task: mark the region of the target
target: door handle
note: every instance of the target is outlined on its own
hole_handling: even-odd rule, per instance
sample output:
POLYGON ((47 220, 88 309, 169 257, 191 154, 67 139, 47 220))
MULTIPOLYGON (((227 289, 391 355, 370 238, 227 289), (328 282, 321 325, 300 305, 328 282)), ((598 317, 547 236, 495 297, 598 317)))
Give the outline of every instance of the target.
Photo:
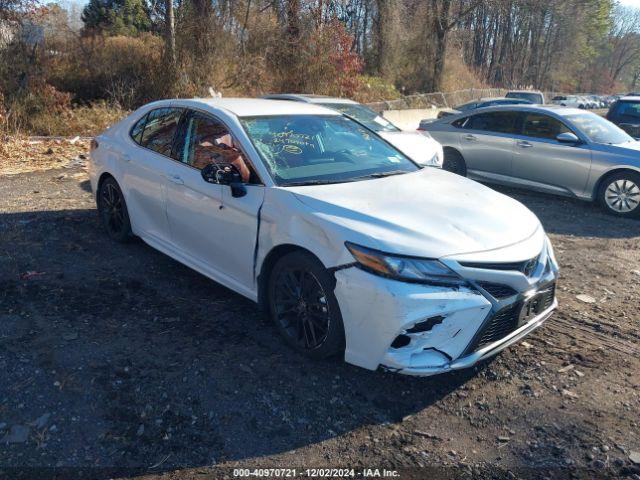
POLYGON ((127 154, 123 154, 122 157, 122 159, 126 162, 130 162, 132 160, 131 156, 127 154))
POLYGON ((167 179, 176 184, 180 185, 184 185, 184 181, 183 180, 179 175, 167 175, 167 179))
POLYGON ((468 134, 464 136, 464 139, 468 141, 476 141, 477 139, 476 135, 468 134))
POLYGON ((518 141, 517 144, 519 147, 524 148, 530 148, 534 146, 530 143, 526 141, 518 141))

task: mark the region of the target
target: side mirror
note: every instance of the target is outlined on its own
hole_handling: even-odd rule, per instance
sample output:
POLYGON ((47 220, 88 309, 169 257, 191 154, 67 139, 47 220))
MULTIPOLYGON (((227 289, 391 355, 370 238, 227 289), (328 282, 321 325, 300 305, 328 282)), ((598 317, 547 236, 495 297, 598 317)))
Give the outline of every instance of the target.
POLYGON ((561 143, 571 144, 575 144, 580 143, 580 141, 578 137, 573 133, 569 132, 565 132, 558 135, 557 134, 556 140, 561 143))
POLYGON ((209 164, 201 170, 201 175, 205 182, 229 186, 233 197, 242 197, 246 195, 246 189, 242 181, 242 178, 240 173, 234 165, 226 163, 222 164, 209 164))

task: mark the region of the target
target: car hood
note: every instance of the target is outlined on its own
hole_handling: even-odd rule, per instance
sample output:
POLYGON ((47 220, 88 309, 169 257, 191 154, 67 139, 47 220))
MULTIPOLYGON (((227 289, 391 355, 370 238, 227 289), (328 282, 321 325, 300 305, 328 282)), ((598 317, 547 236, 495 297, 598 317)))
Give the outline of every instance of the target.
POLYGON ((438 154, 440 167, 442 160, 440 152, 442 148, 438 142, 431 138, 417 132, 411 132, 400 131, 396 132, 379 132, 377 133, 399 150, 417 163, 424 165, 433 165, 432 161, 434 156, 438 154))
MULTIPOLYGON (((425 168, 417 172, 357 182, 287 188, 317 217, 349 230, 344 239, 386 252, 431 258, 488 251, 507 247, 532 237, 541 227, 537 217, 520 203, 476 182, 438 169, 425 168)), ((497 261, 516 261, 524 258, 501 258, 497 261)))
POLYGON ((612 153, 626 157, 630 156, 636 159, 640 159, 640 141, 634 141, 618 144, 598 144, 596 149, 610 153, 612 153))

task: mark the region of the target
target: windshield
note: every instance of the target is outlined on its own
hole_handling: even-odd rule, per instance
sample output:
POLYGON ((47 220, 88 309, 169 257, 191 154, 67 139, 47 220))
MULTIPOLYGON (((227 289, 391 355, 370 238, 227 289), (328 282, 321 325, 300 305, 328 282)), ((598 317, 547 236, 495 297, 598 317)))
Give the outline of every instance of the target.
POLYGON ((527 100, 532 103, 537 104, 542 103, 542 98, 541 94, 537 93, 519 92, 510 92, 506 94, 506 98, 519 98, 527 100))
POLYGON ((336 110, 353 118, 372 130, 378 132, 382 131, 389 132, 399 131, 400 129, 371 109, 360 104, 346 103, 320 103, 322 106, 336 110))
POLYGON ((600 116, 592 113, 581 113, 579 114, 566 115, 567 120, 571 122, 591 141, 595 143, 606 144, 618 144, 628 142, 634 139, 617 126, 600 116))
POLYGON ((280 116, 245 117, 240 119, 249 137, 265 163, 277 185, 286 186, 327 183, 339 183, 417 171, 419 167, 397 150, 373 133, 347 117, 336 115, 288 115, 280 116))

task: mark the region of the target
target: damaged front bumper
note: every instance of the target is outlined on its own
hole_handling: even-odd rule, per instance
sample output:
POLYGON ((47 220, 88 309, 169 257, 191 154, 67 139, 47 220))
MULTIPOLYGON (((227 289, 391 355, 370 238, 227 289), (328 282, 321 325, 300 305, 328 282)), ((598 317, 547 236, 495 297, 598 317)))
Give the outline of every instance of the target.
POLYGON ((345 361, 369 369, 381 368, 402 374, 427 376, 470 367, 516 342, 540 326, 552 313, 557 306, 554 289, 559 269, 552 254, 548 254, 547 246, 537 258, 537 266, 527 273, 492 269, 476 265, 469 267, 452 261, 448 263, 470 282, 467 287, 445 287, 406 283, 377 276, 354 267, 336 271, 336 295, 342 312, 346 340, 345 361))

